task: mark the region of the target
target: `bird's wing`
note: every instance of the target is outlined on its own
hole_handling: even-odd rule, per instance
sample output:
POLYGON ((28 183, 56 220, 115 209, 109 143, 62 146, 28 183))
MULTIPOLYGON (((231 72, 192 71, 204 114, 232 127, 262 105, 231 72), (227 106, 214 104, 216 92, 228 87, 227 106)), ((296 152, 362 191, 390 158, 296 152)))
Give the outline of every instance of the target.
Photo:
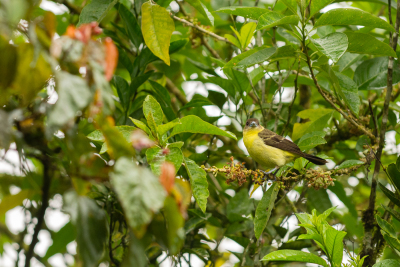
POLYGON ((267 129, 265 129, 258 133, 259 137, 263 140, 264 144, 273 147, 296 154, 302 156, 304 154, 296 144, 289 140, 284 138, 281 136, 267 129))

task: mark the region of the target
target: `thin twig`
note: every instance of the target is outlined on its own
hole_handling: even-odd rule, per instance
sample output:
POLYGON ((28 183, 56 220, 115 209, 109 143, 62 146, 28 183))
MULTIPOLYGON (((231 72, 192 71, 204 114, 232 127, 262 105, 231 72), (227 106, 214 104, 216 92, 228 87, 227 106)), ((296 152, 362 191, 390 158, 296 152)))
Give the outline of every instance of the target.
POLYGON ((312 68, 311 61, 304 40, 303 44, 304 48, 304 52, 307 58, 307 63, 310 70, 311 76, 318 91, 325 100, 349 122, 358 129, 366 134, 370 139, 375 141, 376 139, 375 135, 372 133, 362 125, 356 122, 353 118, 346 114, 343 110, 336 106, 334 100, 333 100, 329 97, 324 92, 321 88, 315 76, 314 72, 312 68))
POLYGON ((371 101, 368 101, 369 105, 369 110, 371 114, 373 121, 375 127, 374 132, 375 135, 378 135, 378 126, 375 115, 374 114, 372 107, 371 101))
POLYGON ((171 17, 176 20, 186 25, 194 28, 201 32, 214 38, 219 41, 221 41, 234 45, 234 44, 227 39, 212 32, 206 30, 201 27, 190 22, 184 19, 180 18, 176 16, 172 13, 170 13, 171 17))
POLYGON ((291 104, 289 105, 288 110, 288 117, 286 122, 282 130, 281 135, 283 136, 290 122, 291 118, 291 116, 292 108, 295 102, 298 90, 298 78, 300 66, 300 58, 298 64, 298 69, 296 73, 296 76, 294 82, 295 89, 293 99, 291 104))

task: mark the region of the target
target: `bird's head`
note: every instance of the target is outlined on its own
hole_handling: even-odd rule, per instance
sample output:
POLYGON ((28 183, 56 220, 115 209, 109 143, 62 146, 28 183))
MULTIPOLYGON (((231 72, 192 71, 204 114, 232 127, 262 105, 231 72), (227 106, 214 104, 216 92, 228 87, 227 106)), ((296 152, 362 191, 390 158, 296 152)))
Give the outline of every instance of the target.
POLYGON ((249 130, 256 129, 262 127, 261 125, 260 127, 259 121, 258 119, 252 118, 250 119, 248 119, 245 126, 245 130, 249 130))

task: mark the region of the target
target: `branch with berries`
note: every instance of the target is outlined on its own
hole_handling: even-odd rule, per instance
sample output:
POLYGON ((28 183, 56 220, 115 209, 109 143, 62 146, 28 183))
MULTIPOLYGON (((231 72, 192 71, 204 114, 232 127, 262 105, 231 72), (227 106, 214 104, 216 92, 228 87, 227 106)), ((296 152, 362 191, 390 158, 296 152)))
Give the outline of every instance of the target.
POLYGON ((323 188, 327 188, 334 185, 335 177, 344 175, 348 175, 365 164, 356 165, 348 168, 341 169, 325 170, 320 168, 316 169, 306 169, 304 173, 300 174, 292 169, 283 175, 277 176, 271 173, 266 174, 262 171, 258 169, 256 170, 250 170, 244 167, 244 163, 236 162, 232 156, 229 162, 221 168, 214 166, 208 168, 203 165, 200 167, 207 172, 213 173, 215 177, 218 173, 225 173, 227 185, 233 182, 237 182, 239 186, 243 185, 249 178, 255 183, 261 185, 267 181, 278 181, 283 189, 287 187, 291 182, 296 181, 306 180, 309 188, 311 187, 317 190, 323 188))

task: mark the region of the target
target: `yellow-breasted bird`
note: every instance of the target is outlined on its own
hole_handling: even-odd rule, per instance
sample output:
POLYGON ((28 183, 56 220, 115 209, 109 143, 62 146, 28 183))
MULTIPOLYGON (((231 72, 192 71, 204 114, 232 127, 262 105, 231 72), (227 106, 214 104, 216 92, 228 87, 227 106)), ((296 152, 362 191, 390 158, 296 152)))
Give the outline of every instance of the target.
POLYGON ((263 167, 267 169, 278 168, 294 160, 299 157, 302 157, 317 165, 323 165, 327 163, 327 160, 302 152, 296 144, 289 140, 267 129, 260 125, 258 119, 253 118, 247 120, 245 128, 243 130, 243 140, 248 152, 253 159, 263 167))

